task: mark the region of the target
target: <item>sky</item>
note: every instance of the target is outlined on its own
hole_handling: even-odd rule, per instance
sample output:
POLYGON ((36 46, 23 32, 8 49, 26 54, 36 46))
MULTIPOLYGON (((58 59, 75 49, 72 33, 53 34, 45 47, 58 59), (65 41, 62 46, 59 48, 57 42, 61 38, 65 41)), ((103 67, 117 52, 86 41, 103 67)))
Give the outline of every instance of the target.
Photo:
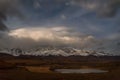
POLYGON ((0 48, 32 48, 38 46, 48 45, 57 46, 67 46, 83 48, 88 49, 94 49, 99 50, 97 49, 108 51, 113 53, 114 54, 120 54, 120 0, 0 0, 0 45, 1 43, 0 48))

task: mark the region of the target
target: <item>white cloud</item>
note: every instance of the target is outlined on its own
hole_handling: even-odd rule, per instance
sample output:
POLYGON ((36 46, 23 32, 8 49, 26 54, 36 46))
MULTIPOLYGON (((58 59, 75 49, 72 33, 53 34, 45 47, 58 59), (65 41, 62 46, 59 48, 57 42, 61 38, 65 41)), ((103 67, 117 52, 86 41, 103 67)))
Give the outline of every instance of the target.
MULTIPOLYGON (((48 28, 44 27, 32 28, 34 27, 30 28, 20 28, 15 30, 11 30, 8 34, 9 41, 8 39, 8 41, 11 48, 11 46, 14 47, 24 47, 22 48, 27 47, 25 48, 30 47, 31 47, 43 45, 49 45, 62 46, 60 45, 65 46, 83 46, 90 43, 94 40, 94 37, 90 35, 85 35, 79 32, 77 32, 74 30, 63 26, 63 27, 61 26, 57 26, 59 27, 54 27, 48 28)), ((4 40, 3 41, 4 43, 4 40)))

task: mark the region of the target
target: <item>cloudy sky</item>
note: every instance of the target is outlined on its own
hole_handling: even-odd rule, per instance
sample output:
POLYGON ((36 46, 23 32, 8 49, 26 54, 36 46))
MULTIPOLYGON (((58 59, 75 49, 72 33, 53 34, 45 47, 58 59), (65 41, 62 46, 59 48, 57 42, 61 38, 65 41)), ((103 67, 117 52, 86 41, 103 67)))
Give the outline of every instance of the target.
POLYGON ((105 49, 109 51, 118 52, 119 54, 120 42, 120 0, 0 0, 0 30, 1 28, 0 37, 0 42, 1 46, 0 47, 3 48, 9 47, 11 48, 15 47, 24 48, 29 46, 30 47, 45 45, 63 46, 73 46, 83 48, 88 48, 105 49))

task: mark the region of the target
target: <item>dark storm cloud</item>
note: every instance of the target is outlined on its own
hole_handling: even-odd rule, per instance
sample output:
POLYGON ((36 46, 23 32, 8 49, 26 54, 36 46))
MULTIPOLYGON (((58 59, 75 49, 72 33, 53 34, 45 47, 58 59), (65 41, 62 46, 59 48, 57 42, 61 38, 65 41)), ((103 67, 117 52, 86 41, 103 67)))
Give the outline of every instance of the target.
POLYGON ((108 1, 105 6, 104 4, 100 11, 100 14, 104 16, 113 17, 116 13, 117 15, 117 12, 120 7, 120 0, 106 0, 108 1), (107 5, 107 6, 106 7, 106 5, 107 5))
POLYGON ((108 17, 113 17, 116 13, 118 9, 120 6, 120 0, 71 0, 71 4, 76 5, 78 5, 84 8, 86 8, 90 10, 95 10, 96 12, 99 16, 108 17))
POLYGON ((18 9, 19 7, 19 2, 18 4, 19 0, 0 0, 0 30, 7 30, 7 28, 3 22, 3 21, 7 20, 7 16, 21 16, 21 14, 18 9))
MULTIPOLYGON (((41 17, 47 18, 56 16, 63 12, 70 10, 73 11, 73 9, 76 10, 80 10, 81 8, 85 9, 85 8, 89 10, 94 11, 98 14, 96 15, 103 16, 111 17, 115 15, 118 9, 120 4, 120 0, 20 0, 20 4, 21 2, 24 10, 25 8, 25 10, 38 15, 39 18, 43 18, 41 17), (44 16, 40 14, 44 14, 46 16, 44 16), (39 15, 36 13, 40 13, 39 15), (78 6, 80 7, 75 7, 78 6), (75 8, 77 9, 74 9, 75 8)), ((69 13, 70 14, 73 12, 69 13)))
MULTIPOLYGON (((105 17, 111 17, 115 15, 116 15, 116 13, 118 9, 120 4, 120 0, 11 0, 13 1, 9 0, 0 0, 0 13, 4 15, 6 18, 6 15, 13 16, 20 16, 21 18, 21 14, 19 13, 23 12, 25 16, 26 15, 28 19, 28 24, 32 17, 32 20, 36 23, 37 21, 35 20, 39 20, 44 22, 44 19, 55 18, 53 17, 60 16, 60 14, 65 13, 67 14, 65 15, 69 15, 73 13, 73 12, 80 11, 81 9, 81 8, 90 10, 94 12, 96 12, 97 15, 105 17), (21 8, 21 10, 18 9, 21 8), (75 7, 78 6, 80 7, 75 7)), ((71 15, 74 16, 80 15, 83 13, 81 12, 80 12, 76 15, 71 15)), ((1 23, 3 19, 1 17, 1 23)))

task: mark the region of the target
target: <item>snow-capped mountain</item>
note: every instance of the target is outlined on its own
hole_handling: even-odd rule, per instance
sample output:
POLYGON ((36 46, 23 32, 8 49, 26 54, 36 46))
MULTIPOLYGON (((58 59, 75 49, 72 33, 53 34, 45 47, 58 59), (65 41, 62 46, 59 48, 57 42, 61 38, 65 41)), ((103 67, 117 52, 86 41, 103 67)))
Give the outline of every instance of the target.
POLYGON ((106 52, 102 51, 88 50, 82 50, 77 48, 67 47, 40 47, 38 48, 26 50, 17 48, 9 49, 1 49, 0 53, 1 52, 2 52, 14 55, 15 56, 23 55, 27 55, 42 56, 87 56, 91 55, 96 56, 108 56, 106 55, 110 56, 110 54, 106 52))

